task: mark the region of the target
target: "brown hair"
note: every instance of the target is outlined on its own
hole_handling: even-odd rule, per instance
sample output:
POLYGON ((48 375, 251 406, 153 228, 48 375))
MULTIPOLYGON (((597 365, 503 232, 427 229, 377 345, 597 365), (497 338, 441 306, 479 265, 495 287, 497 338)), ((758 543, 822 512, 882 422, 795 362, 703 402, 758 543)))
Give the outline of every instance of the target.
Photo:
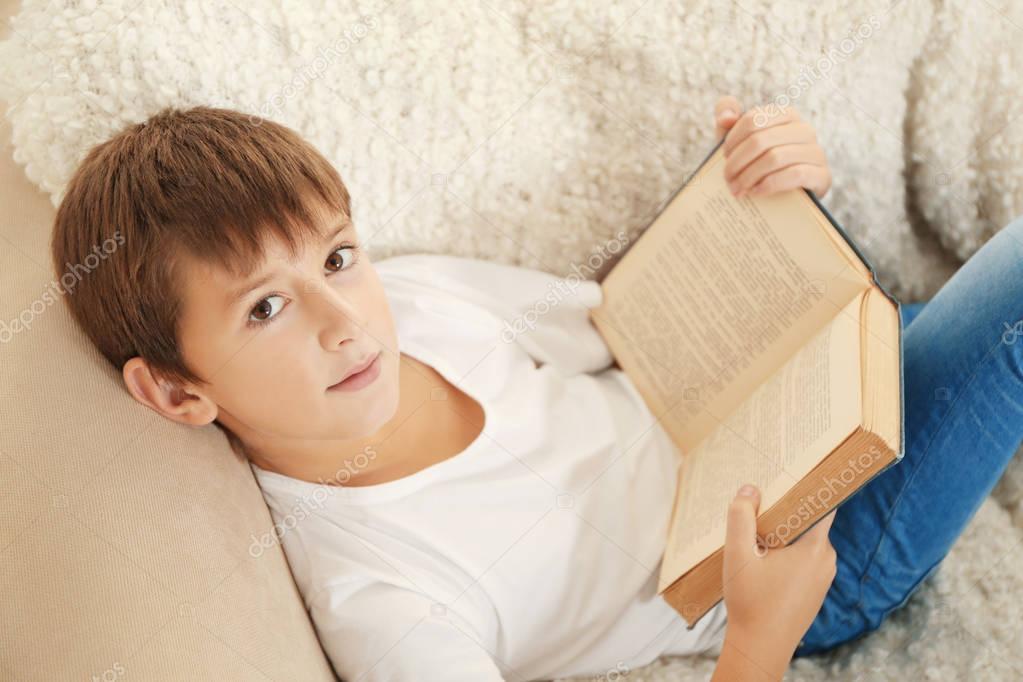
POLYGON ((336 169, 292 129, 231 110, 198 106, 188 109, 165 108, 144 122, 132 125, 90 150, 72 177, 57 212, 51 244, 55 271, 79 272, 101 243, 108 256, 78 280, 65 297, 75 321, 118 372, 129 358, 141 355, 159 377, 180 382, 206 383, 186 366, 177 344, 181 285, 176 266, 184 254, 246 278, 263 258, 268 235, 279 237, 293 256, 307 239, 319 237, 307 198, 318 197, 329 208, 350 217, 350 196, 336 169), (108 252, 111 239, 117 246, 108 252))

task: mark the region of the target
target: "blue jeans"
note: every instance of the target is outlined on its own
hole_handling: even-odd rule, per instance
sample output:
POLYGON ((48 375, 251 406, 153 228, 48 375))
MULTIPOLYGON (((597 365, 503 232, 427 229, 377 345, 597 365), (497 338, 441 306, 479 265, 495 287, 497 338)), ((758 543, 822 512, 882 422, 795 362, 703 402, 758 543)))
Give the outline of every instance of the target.
POLYGON ((872 480, 839 507, 828 536, 837 553, 837 573, 822 606, 795 653, 797 657, 824 651, 877 629, 888 614, 901 607, 936 569, 997 482, 1023 440, 1023 220, 1021 216, 1002 229, 976 252, 927 303, 902 304, 904 338, 905 457, 872 480))

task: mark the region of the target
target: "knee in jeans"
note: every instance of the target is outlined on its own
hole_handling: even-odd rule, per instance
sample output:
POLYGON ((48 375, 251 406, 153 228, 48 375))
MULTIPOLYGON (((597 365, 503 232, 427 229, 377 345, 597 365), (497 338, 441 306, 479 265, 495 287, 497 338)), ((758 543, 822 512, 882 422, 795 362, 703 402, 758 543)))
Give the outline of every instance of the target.
POLYGON ((1023 215, 1016 218, 1005 226, 982 247, 987 252, 984 257, 985 270, 984 276, 990 279, 992 293, 1002 305, 1002 317, 1000 323, 1003 329, 1003 340, 1008 344, 1014 343, 1019 337, 1023 337, 1023 215))
POLYGON ((989 241, 993 242, 998 246, 1017 256, 1019 260, 1023 260, 1023 214, 1012 220, 992 236, 989 241))
POLYGON ((898 596, 890 594, 879 593, 869 605, 860 605, 860 611, 864 621, 863 633, 871 632, 877 629, 895 612, 903 608, 907 603, 931 578, 938 570, 943 562, 939 561, 933 565, 921 576, 915 582, 909 589, 902 592, 898 596))

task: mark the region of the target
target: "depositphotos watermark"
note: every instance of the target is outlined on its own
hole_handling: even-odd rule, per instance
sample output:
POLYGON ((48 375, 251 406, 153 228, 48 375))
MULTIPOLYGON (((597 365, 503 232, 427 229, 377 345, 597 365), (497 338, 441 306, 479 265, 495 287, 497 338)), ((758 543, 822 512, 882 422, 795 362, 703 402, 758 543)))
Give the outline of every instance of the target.
POLYGON ((844 468, 835 476, 829 477, 822 488, 815 493, 801 498, 799 505, 794 512, 772 531, 765 535, 763 539, 767 547, 779 547, 821 511, 827 509, 831 501, 837 497, 839 493, 857 481, 862 473, 867 470, 882 456, 882 452, 874 444, 854 458, 849 458, 844 468))
POLYGON ((619 660, 614 667, 610 668, 602 674, 594 676, 588 679, 594 682, 614 682, 623 680, 630 674, 631 670, 628 665, 619 660))
POLYGON ((98 674, 92 674, 90 679, 94 682, 114 682, 120 678, 125 674, 126 670, 125 666, 121 663, 115 661, 111 667, 98 674))
POLYGON ((353 45, 365 38, 370 32, 378 28, 379 22, 375 16, 370 14, 343 31, 340 37, 327 47, 320 46, 317 50, 317 56, 310 62, 297 69, 289 82, 268 98, 260 108, 258 115, 249 115, 249 122, 254 125, 259 125, 266 119, 280 114, 285 103, 294 98, 312 82, 320 78, 332 64, 349 51, 353 45))
POLYGON ((841 61, 847 60, 867 40, 872 37, 881 24, 877 16, 873 14, 850 31, 847 36, 834 45, 822 51, 822 55, 811 65, 803 65, 796 80, 787 87, 784 92, 778 95, 769 103, 760 108, 754 116, 754 125, 758 128, 766 126, 769 121, 783 113, 785 109, 800 98, 817 82, 821 80, 841 61))
POLYGON ((569 295, 575 295, 581 281, 588 279, 599 270, 614 256, 623 251, 629 240, 628 235, 623 231, 619 231, 615 237, 593 251, 584 264, 573 263, 571 267, 572 273, 549 284, 547 293, 526 311, 510 321, 505 320, 505 327, 501 333, 501 340, 507 343, 513 342, 518 335, 535 328, 538 319, 556 307, 569 295))
POLYGON ((1021 335, 1023 335, 1023 320, 1019 320, 1012 325, 1006 322, 1002 322, 1005 328, 1001 336, 1002 342, 1008 345, 1014 344, 1021 335))
POLYGON ((94 245, 91 252, 78 264, 65 263, 66 272, 57 280, 51 280, 40 296, 14 318, 8 321, 0 319, 0 344, 4 344, 12 340, 16 333, 30 329, 36 317, 42 314, 57 301, 60 296, 72 293, 75 286, 84 279, 85 275, 94 270, 124 243, 124 239, 119 230, 114 232, 112 237, 106 239, 99 245, 94 245))
POLYGON ((315 510, 322 509, 326 500, 335 494, 337 487, 342 486, 350 480, 352 475, 366 468, 370 462, 376 458, 378 452, 371 446, 367 446, 350 460, 345 458, 343 467, 340 467, 330 479, 316 478, 321 487, 316 488, 312 493, 304 497, 279 521, 273 524, 270 530, 257 537, 254 533, 250 535, 252 541, 248 549, 250 556, 257 558, 274 545, 280 542, 285 534, 296 527, 298 523, 312 515, 315 510))

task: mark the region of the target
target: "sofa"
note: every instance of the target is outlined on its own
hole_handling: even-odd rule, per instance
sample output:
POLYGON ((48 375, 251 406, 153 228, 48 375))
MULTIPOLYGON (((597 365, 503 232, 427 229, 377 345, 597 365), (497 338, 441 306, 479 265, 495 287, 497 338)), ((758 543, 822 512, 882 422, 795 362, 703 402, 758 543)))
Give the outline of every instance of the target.
MULTIPOLYGON (((167 105, 231 106, 299 129, 337 166, 353 194, 355 219, 375 259, 412 252, 453 253, 566 273, 620 228, 634 237, 713 145, 712 106, 720 94, 733 94, 748 106, 787 99, 815 126, 832 168, 834 184, 823 202, 859 244, 886 287, 905 303, 928 299, 967 257, 1023 209, 1023 110, 1020 103, 1022 9, 1004 0, 867 0, 859 4, 624 0, 614 2, 316 3, 95 2, 2 0, 0 36, 0 207, 0 511, 0 679, 335 680, 278 543, 255 547, 273 524, 250 469, 214 427, 195 429, 165 421, 129 398, 118 373, 89 346, 55 293, 47 245, 55 207, 78 160, 96 142, 167 105)), ((1023 466, 1015 460, 936 575, 876 632, 826 655, 794 661, 787 679, 1015 679, 1023 674, 1023 466)), ((709 679, 716 652, 689 658, 663 658, 640 670, 614 672, 633 681, 709 679)), ((444 679, 443 671, 424 671, 422 680, 444 679)))

